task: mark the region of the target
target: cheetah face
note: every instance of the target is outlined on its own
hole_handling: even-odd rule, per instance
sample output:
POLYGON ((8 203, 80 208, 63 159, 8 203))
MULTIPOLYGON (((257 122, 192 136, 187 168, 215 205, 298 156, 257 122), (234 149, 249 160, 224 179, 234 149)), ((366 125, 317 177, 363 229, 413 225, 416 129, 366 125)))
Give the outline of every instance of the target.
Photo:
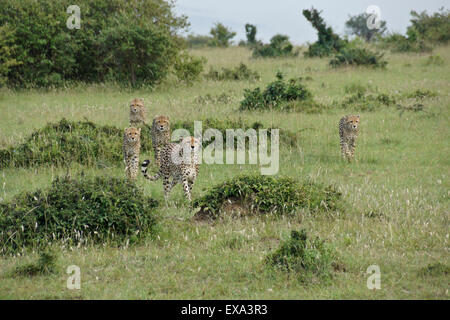
POLYGON ((130 111, 135 114, 139 112, 143 107, 143 100, 141 99, 135 98, 137 99, 133 99, 130 104, 130 111))
POLYGON ((140 141, 140 136, 141 128, 137 128, 139 129, 132 127, 125 129, 125 136, 127 141, 134 143, 140 141))
POLYGON ((161 132, 168 131, 170 128, 170 121, 168 117, 164 116, 157 116, 154 121, 154 125, 156 129, 157 130, 161 132))
POLYGON ((192 153, 197 153, 199 149, 200 145, 200 141, 197 138, 190 136, 182 139, 181 144, 183 145, 183 149, 185 150, 189 150, 192 153))
POLYGON ((359 114, 358 116, 352 116, 348 117, 347 122, 347 127, 353 131, 357 131, 358 129, 360 118, 359 114))

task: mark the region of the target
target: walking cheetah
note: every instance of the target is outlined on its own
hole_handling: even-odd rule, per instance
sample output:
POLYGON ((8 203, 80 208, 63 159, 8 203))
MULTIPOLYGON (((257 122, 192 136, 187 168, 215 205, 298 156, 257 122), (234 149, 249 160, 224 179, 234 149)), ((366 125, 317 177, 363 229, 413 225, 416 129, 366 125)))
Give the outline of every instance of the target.
POLYGON ((170 142, 170 120, 168 116, 156 116, 153 121, 151 131, 152 139, 152 143, 154 151, 155 161, 158 169, 160 165, 160 158, 159 154, 162 148, 170 142))
POLYGON ((130 103, 130 126, 144 125, 146 121, 146 110, 143 101, 143 99, 138 98, 134 98, 130 103))
POLYGON ((131 180, 135 180, 137 176, 138 172, 139 161, 140 143, 140 138, 141 128, 128 127, 130 128, 125 128, 124 135, 123 146, 124 160, 126 167, 125 169, 127 178, 131 180))
POLYGON ((191 192, 195 181, 199 172, 199 152, 200 144, 199 140, 193 137, 184 137, 180 143, 169 143, 162 149, 160 155, 161 163, 159 173, 152 177, 147 175, 147 168, 150 162, 148 159, 144 161, 141 166, 141 171, 145 178, 154 181, 161 177, 163 178, 164 193, 166 201, 172 188, 179 182, 182 183, 185 195, 189 202, 191 202, 191 192))
POLYGON ((350 162, 353 158, 356 145, 356 140, 358 135, 360 116, 358 115, 347 115, 342 118, 339 123, 340 144, 341 148, 342 157, 350 162))

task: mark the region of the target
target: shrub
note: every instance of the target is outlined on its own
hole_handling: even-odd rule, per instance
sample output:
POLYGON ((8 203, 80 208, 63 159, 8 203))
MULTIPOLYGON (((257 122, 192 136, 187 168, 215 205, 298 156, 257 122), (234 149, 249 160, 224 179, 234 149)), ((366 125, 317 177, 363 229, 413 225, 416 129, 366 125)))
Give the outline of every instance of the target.
MULTIPOLYGON (((76 162, 84 165, 110 166, 122 163, 123 157, 122 149, 123 137, 123 130, 112 126, 101 126, 88 121, 75 122, 62 119, 59 123, 48 123, 44 128, 35 131, 22 143, 16 146, 12 146, 6 149, 0 150, 0 168, 13 166, 20 167, 27 167, 46 164, 58 165, 68 165, 72 162, 76 162)), ((141 134, 141 152, 146 152, 151 150, 150 128, 143 126, 141 134)))
POLYGON ((26 276, 47 275, 56 273, 56 255, 50 251, 46 251, 40 253, 37 261, 35 262, 19 266, 16 267, 12 274, 13 277, 22 276, 26 276))
POLYGON ((328 56, 334 53, 338 52, 347 44, 347 40, 342 40, 338 35, 334 33, 331 27, 327 27, 322 17, 319 15, 322 13, 313 8, 309 10, 303 10, 303 15, 312 25, 317 31, 318 39, 315 43, 309 45, 308 50, 303 54, 307 57, 319 57, 328 56))
POLYGON ((280 57, 297 56, 298 52, 293 51, 294 48, 290 41, 288 36, 279 34, 272 37, 269 44, 255 43, 253 47, 254 47, 253 52, 253 57, 257 58, 260 57, 280 57))
POLYGON ((450 273, 450 266, 447 265, 439 262, 438 263, 430 264, 425 267, 421 268, 418 273, 419 273, 419 275, 423 277, 428 276, 448 276, 450 273))
POLYGON ((442 7, 439 11, 431 15, 427 14, 426 11, 419 13, 415 11, 411 11, 411 15, 412 17, 411 21, 412 25, 408 27, 407 32, 408 37, 413 41, 420 40, 425 40, 437 43, 442 43, 446 44, 450 39, 450 10, 446 10, 442 7))
POLYGON ((412 40, 400 34, 393 33, 381 39, 381 48, 391 48, 391 52, 428 52, 432 50, 432 48, 426 44, 424 40, 412 40))
POLYGON ((291 79, 287 82, 284 81, 281 72, 276 74, 277 79, 268 85, 263 92, 259 87, 253 90, 247 89, 244 90, 244 100, 241 101, 240 108, 241 111, 246 110, 267 110, 271 109, 280 110, 284 110, 301 109, 301 103, 309 105, 314 104, 311 92, 302 83, 302 78, 291 79), (299 104, 291 103, 293 102, 297 102, 299 104))
POLYGON ((220 47, 228 47, 230 40, 237 34, 226 27, 221 23, 216 23, 214 27, 210 30, 210 33, 212 37, 211 44, 211 46, 220 47))
POLYGON ((244 63, 240 63, 240 65, 232 69, 228 68, 224 68, 220 71, 214 69, 210 69, 209 73, 204 76, 208 79, 218 81, 227 80, 260 80, 260 75, 259 73, 248 68, 244 63))
POLYGON ((12 67, 20 65, 20 62, 13 58, 16 54, 17 47, 14 43, 14 32, 9 25, 0 26, 0 87, 4 86, 8 82, 9 73, 12 67))
POLYGON ((445 64, 444 58, 443 60, 440 55, 430 55, 427 59, 424 64, 427 66, 433 65, 437 66, 441 66, 445 64))
POLYGON ((206 62, 206 58, 202 57, 197 57, 186 54, 188 53, 183 53, 178 56, 175 61, 174 68, 174 72, 178 79, 187 83, 191 83, 199 78, 201 73, 203 72, 204 66, 206 62))
POLYGON ((346 96, 341 103, 341 107, 345 109, 349 108, 358 111, 374 111, 378 109, 382 106, 390 106, 396 104, 397 100, 394 96, 386 93, 375 93, 357 92, 346 96))
POLYGON ((330 60, 330 65, 334 67, 345 66, 349 65, 362 66, 368 66, 376 68, 383 68, 387 65, 387 61, 383 60, 382 61, 383 53, 373 52, 369 50, 364 48, 354 47, 348 46, 341 48, 339 52, 335 54, 334 58, 330 60))
POLYGON ((366 13, 362 13, 357 15, 349 17, 345 24, 346 29, 349 34, 358 36, 368 42, 372 41, 378 37, 383 35, 383 34, 387 29, 386 25, 386 21, 380 21, 380 28, 376 29, 369 29, 367 25, 367 21, 370 15, 366 13))
POLYGON ((212 36, 189 34, 185 40, 189 48, 200 48, 210 46, 212 46, 212 39, 214 38, 210 37, 212 36))
POLYGON ((426 89, 417 89, 414 91, 406 94, 407 99, 408 98, 412 98, 422 100, 426 98, 436 97, 437 95, 437 93, 433 91, 426 89))
POLYGON ((305 208, 314 212, 319 211, 323 211, 327 212, 340 210, 342 207, 341 193, 337 192, 334 188, 325 186, 311 182, 307 182, 302 184, 292 178, 286 177, 277 178, 269 176, 255 175, 240 175, 213 187, 209 189, 207 193, 200 198, 196 199, 193 204, 193 208, 200 208, 197 217, 217 217, 222 210, 224 203, 236 201, 240 203, 250 212, 255 213, 264 213, 287 214, 292 213, 301 208, 305 208))
POLYGON ((187 17, 176 17, 173 11, 173 3, 162 0, 143 0, 139 2, 116 0, 81 0, 76 3, 80 8, 81 16, 81 30, 66 28, 66 20, 70 17, 66 12, 67 6, 74 4, 68 0, 55 1, 17 0, 5 0, 0 2, 0 24, 14 30, 13 39, 8 45, 11 50, 9 60, 15 60, 16 64, 10 66, 8 73, 8 85, 23 87, 37 86, 41 87, 60 86, 72 81, 95 82, 114 81, 129 85, 137 86, 145 84, 153 85, 168 75, 171 67, 182 50, 182 43, 175 34, 187 27, 187 17))
POLYGON ((8 203, 0 204, 0 253, 13 253, 27 247, 43 248, 54 240, 61 240, 64 244, 71 245, 108 242, 118 245, 136 241, 148 233, 152 233, 155 224, 154 209, 158 203, 153 199, 144 197, 143 191, 133 184, 127 183, 125 179, 98 177, 91 179, 86 178, 72 179, 68 177, 54 179, 49 189, 20 194, 8 203))
POLYGON ((247 45, 251 46, 256 44, 257 42, 256 38, 257 28, 255 25, 249 24, 247 23, 245 26, 246 35, 247 41, 247 45))
POLYGON ((308 239, 307 234, 305 230, 296 231, 292 229, 290 237, 281 243, 279 248, 273 253, 268 255, 265 261, 268 266, 277 268, 284 271, 297 273, 300 282, 304 283, 309 282, 326 281, 331 279, 333 274, 333 267, 337 265, 336 260, 336 252, 332 247, 319 238, 312 239, 308 239))

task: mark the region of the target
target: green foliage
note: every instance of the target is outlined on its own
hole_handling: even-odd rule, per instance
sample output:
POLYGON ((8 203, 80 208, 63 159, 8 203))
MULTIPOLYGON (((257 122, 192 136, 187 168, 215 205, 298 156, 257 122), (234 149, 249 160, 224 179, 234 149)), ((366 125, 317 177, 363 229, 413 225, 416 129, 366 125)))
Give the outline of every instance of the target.
POLYGON ((14 253, 26 247, 42 248, 48 245, 52 240, 60 240, 67 245, 74 245, 89 243, 103 243, 107 242, 117 245, 134 242, 146 234, 153 232, 155 221, 153 210, 159 204, 155 200, 145 197, 142 190, 122 179, 104 177, 72 179, 68 177, 56 178, 49 189, 19 194, 8 203, 0 203, 0 253, 14 253))
POLYGON ((277 79, 266 87, 263 92, 259 87, 252 90, 248 89, 244 89, 244 100, 241 101, 240 108, 241 111, 248 110, 268 110, 272 109, 279 110, 302 110, 302 107, 306 108, 316 106, 312 99, 312 94, 302 83, 302 78, 291 79, 287 82, 285 82, 281 73, 276 74, 277 79))
POLYGON ((8 59, 17 61, 8 70, 8 85, 23 87, 37 86, 41 87, 58 86, 74 81, 91 82, 113 81, 134 86, 157 83, 167 75, 183 47, 176 34, 187 27, 186 16, 177 17, 173 14, 173 3, 162 0, 143 0, 139 2, 116 0, 81 0, 76 3, 81 9, 81 30, 66 28, 66 20, 70 17, 66 12, 67 7, 73 3, 68 0, 55 1, 33 0, 5 0, 0 2, 0 26, 8 25, 14 32, 13 42, 7 48, 13 48, 8 59))
POLYGON ((332 278, 333 272, 333 268, 336 264, 336 252, 329 244, 317 237, 314 239, 309 239, 305 230, 295 231, 297 230, 291 230, 291 237, 282 242, 279 247, 274 253, 270 254, 266 257, 266 264, 271 267, 275 267, 284 271, 296 273, 300 282, 305 283, 323 281, 328 281, 332 278))
MULTIPOLYGON (((101 126, 88 121, 75 122, 62 119, 59 123, 48 123, 44 128, 35 131, 21 144, 0 150, 0 168, 4 168, 13 166, 18 167, 27 167, 46 164, 50 165, 70 165, 71 162, 76 162, 84 165, 93 166, 108 166, 120 164, 123 159, 122 145, 123 143, 123 129, 110 126, 101 126)), ((141 134, 141 152, 148 152, 151 148, 150 129, 144 125, 141 134)))
POLYGON ((210 46, 212 46, 212 39, 214 39, 210 36, 205 35, 201 35, 189 34, 185 40, 189 48, 200 48, 210 46))
POLYGON ((413 41, 422 40, 438 43, 442 43, 446 44, 450 39, 450 10, 442 8, 438 11, 431 15, 427 14, 426 11, 419 13, 415 11, 411 11, 411 15, 412 17, 411 21, 412 25, 408 27, 407 32, 408 38, 413 41))
MULTIPOLYGON (((221 132, 222 136, 225 138, 227 129, 241 129, 245 132, 249 129, 259 130, 264 128, 262 123, 259 122, 247 123, 241 119, 237 120, 220 120, 213 118, 208 118, 202 121, 202 128, 203 132, 209 129, 215 129, 221 132)), ((280 141, 280 146, 286 146, 293 147, 297 145, 298 141, 298 134, 285 129, 280 129, 279 135, 280 141)), ((194 135, 194 121, 178 121, 171 125, 172 131, 179 129, 184 129, 189 131, 191 135, 194 135)), ((202 143, 204 147, 212 143, 214 140, 208 141, 203 140, 202 143)), ((267 135, 270 140, 271 134, 271 129, 277 129, 275 128, 267 128, 267 135)), ((234 146, 237 147, 236 141, 237 137, 235 137, 235 142, 234 146)), ((224 148, 225 146, 225 142, 224 140, 224 148)))
POLYGON ((178 56, 175 61, 174 68, 175 74, 179 80, 183 81, 189 84, 198 79, 203 71, 206 60, 204 57, 197 57, 186 54, 188 53, 183 53, 178 56))
POLYGON ((438 96, 437 95, 437 93, 428 89, 416 89, 416 90, 406 94, 406 97, 409 98, 413 98, 417 99, 422 100, 426 98, 430 98, 438 96))
POLYGON ((240 65, 234 68, 224 68, 220 71, 211 68, 208 74, 204 75, 208 79, 219 81, 228 80, 260 80, 260 75, 259 73, 248 68, 244 63, 240 63, 240 65))
POLYGON ((391 106, 397 103, 397 98, 393 95, 386 93, 370 93, 367 88, 361 85, 357 84, 353 84, 345 88, 347 94, 341 103, 341 107, 345 109, 351 109, 355 111, 374 111, 378 110, 381 106, 391 106))
POLYGON ((348 33, 360 37, 368 42, 372 41, 376 38, 382 36, 387 29, 386 25, 386 21, 380 21, 380 29, 369 29, 367 25, 367 20, 370 15, 366 13, 362 13, 357 15, 348 17, 350 18, 344 23, 348 33))
POLYGON ((236 35, 236 32, 234 32, 229 29, 221 23, 216 23, 214 27, 210 30, 210 33, 212 37, 211 46, 218 47, 228 47, 229 45, 230 40, 236 35))
POLYGON ((444 58, 443 60, 440 55, 430 55, 427 59, 424 64, 427 66, 433 65, 437 66, 441 66, 445 64, 444 58))
POLYGON ((423 39, 417 40, 413 40, 402 35, 397 33, 393 33, 381 39, 381 48, 391 48, 391 52, 428 52, 432 50, 432 48, 426 44, 426 43, 423 39))
POLYGON ((262 57, 262 58, 267 57, 280 57, 297 56, 298 52, 293 51, 294 48, 290 41, 288 36, 279 34, 272 37, 269 44, 254 43, 253 48, 253 57, 257 58, 262 57))
POLYGON ((0 26, 0 87, 4 86, 7 82, 10 70, 13 67, 21 64, 14 58, 13 58, 16 54, 17 47, 14 43, 14 32, 10 26, 6 24, 7 25, 0 26))
POLYGON ((346 45, 347 41, 341 39, 338 35, 334 33, 331 27, 327 27, 322 17, 319 15, 322 13, 313 8, 309 10, 303 10, 304 17, 308 20, 317 31, 318 39, 315 43, 311 44, 308 49, 304 54, 307 57, 321 57, 328 56, 334 53, 338 52, 346 45))
POLYGON ((246 23, 245 28, 247 41, 247 45, 253 46, 252 45, 256 44, 257 41, 256 40, 257 27, 254 25, 246 23))
POLYGON ((240 200, 250 212, 259 213, 264 213, 287 214, 296 212, 299 208, 306 208, 312 211, 336 211, 342 209, 341 194, 332 187, 328 187, 311 182, 301 183, 289 177, 283 177, 277 178, 269 176, 257 175, 240 175, 213 187, 209 189, 207 193, 200 198, 196 199, 193 204, 193 208, 200 208, 199 216, 217 217, 220 213, 224 204, 229 200, 240 200))
POLYGON ((56 273, 56 263, 57 257, 53 252, 45 251, 40 253, 37 261, 32 263, 16 267, 12 274, 13 277, 24 276, 32 277, 38 275, 47 275, 56 273))
POLYGON ((450 275, 450 266, 447 265, 439 262, 438 263, 430 264, 425 267, 420 269, 418 273, 419 273, 419 275, 423 277, 428 276, 446 276, 450 275))
POLYGON ((330 65, 334 67, 353 65, 358 66, 368 66, 376 68, 383 68, 387 65, 387 61, 381 59, 385 54, 377 52, 372 52, 367 49, 348 45, 345 47, 340 49, 340 50, 330 61, 330 65))

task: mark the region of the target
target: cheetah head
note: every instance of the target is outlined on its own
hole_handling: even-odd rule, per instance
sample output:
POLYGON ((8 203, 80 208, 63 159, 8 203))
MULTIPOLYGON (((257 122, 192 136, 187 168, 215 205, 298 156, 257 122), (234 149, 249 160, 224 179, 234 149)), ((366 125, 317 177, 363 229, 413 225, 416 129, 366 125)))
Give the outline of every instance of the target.
POLYGON ((190 153, 197 153, 199 149, 200 145, 200 141, 197 138, 190 136, 183 138, 180 143, 183 147, 183 150, 189 150, 190 153))
POLYGON ((351 115, 353 116, 348 116, 347 121, 347 126, 350 130, 355 131, 359 130, 358 129, 360 118, 360 116, 358 115, 351 115))
POLYGON ((134 98, 130 103, 130 112, 134 114, 138 113, 144 106, 142 98, 134 98))
POLYGON ((157 116, 154 118, 153 125, 156 129, 157 130, 161 132, 170 130, 170 120, 168 116, 157 116))
POLYGON ((124 135, 125 133, 125 138, 128 142, 133 143, 139 142, 140 140, 140 138, 141 128, 140 128, 128 127, 130 128, 125 128, 124 135))

